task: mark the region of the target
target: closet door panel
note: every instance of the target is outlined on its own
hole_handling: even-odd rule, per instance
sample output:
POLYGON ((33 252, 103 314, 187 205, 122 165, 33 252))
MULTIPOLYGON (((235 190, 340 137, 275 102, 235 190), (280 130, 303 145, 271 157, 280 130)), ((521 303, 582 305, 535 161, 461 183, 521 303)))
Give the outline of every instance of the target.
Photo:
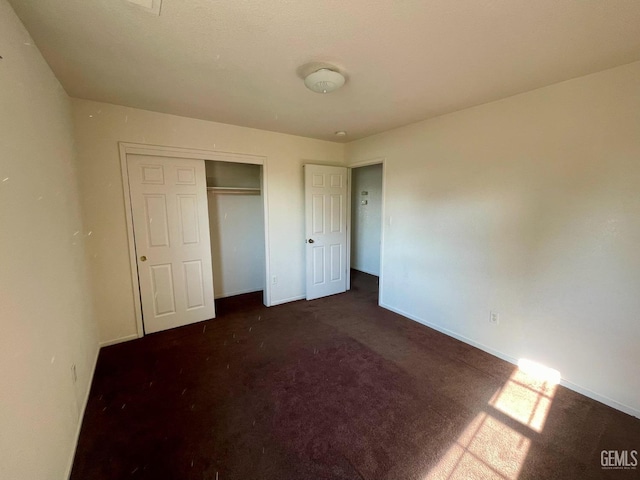
POLYGON ((127 162, 140 294, 145 333, 150 333, 213 318, 215 314, 209 231, 205 166, 203 160, 195 160, 137 155, 127 155, 127 162))

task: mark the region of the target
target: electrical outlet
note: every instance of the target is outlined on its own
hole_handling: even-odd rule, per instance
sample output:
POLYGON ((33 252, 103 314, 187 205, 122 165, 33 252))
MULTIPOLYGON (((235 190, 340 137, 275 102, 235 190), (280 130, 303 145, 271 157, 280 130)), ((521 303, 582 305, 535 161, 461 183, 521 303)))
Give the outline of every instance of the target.
POLYGON ((74 364, 72 364, 71 369, 72 374, 72 378, 74 385, 77 381, 77 374, 76 365, 74 364))
POLYGON ((272 283, 273 285, 277 285, 278 281, 278 280, 277 276, 273 275, 275 276, 272 276, 272 283))
POLYGON ((495 312, 490 312, 490 317, 489 322, 494 325, 498 325, 499 323, 499 314, 495 312))

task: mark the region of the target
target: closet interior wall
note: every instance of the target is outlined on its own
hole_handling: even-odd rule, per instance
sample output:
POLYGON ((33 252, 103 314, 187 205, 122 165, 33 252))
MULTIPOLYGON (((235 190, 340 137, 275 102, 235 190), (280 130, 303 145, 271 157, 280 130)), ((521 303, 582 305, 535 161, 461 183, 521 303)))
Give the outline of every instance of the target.
POLYGON ((261 165, 214 161, 206 161, 207 190, 215 299, 263 290, 265 278, 264 211, 261 187, 261 165))

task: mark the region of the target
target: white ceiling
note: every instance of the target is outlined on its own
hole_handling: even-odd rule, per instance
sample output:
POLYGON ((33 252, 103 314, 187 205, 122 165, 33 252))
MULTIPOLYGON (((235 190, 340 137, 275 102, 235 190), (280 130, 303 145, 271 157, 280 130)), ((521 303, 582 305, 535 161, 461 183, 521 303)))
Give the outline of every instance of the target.
POLYGON ((157 17, 123 0, 9 0, 70 96, 185 116, 335 141, 349 141, 430 117, 472 106, 640 59, 640 0, 163 0, 161 15, 157 17), (337 66, 348 77, 344 88, 326 96, 308 91, 300 78, 300 67, 310 62, 328 62, 337 66), (347 130, 348 136, 342 139, 332 135, 336 130, 347 130))

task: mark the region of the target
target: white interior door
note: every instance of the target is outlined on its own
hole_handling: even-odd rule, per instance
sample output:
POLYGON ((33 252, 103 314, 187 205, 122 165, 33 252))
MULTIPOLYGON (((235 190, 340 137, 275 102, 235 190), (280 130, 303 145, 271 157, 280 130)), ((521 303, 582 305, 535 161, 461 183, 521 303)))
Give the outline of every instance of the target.
POLYGON ((305 165, 305 201, 306 235, 306 298, 309 300, 346 291, 348 270, 347 260, 347 230, 346 217, 347 195, 347 168, 318 165, 305 165))
POLYGON ((209 319, 215 316, 207 201, 205 161, 137 155, 127 155, 127 163, 138 272, 144 328, 147 334, 209 319))

